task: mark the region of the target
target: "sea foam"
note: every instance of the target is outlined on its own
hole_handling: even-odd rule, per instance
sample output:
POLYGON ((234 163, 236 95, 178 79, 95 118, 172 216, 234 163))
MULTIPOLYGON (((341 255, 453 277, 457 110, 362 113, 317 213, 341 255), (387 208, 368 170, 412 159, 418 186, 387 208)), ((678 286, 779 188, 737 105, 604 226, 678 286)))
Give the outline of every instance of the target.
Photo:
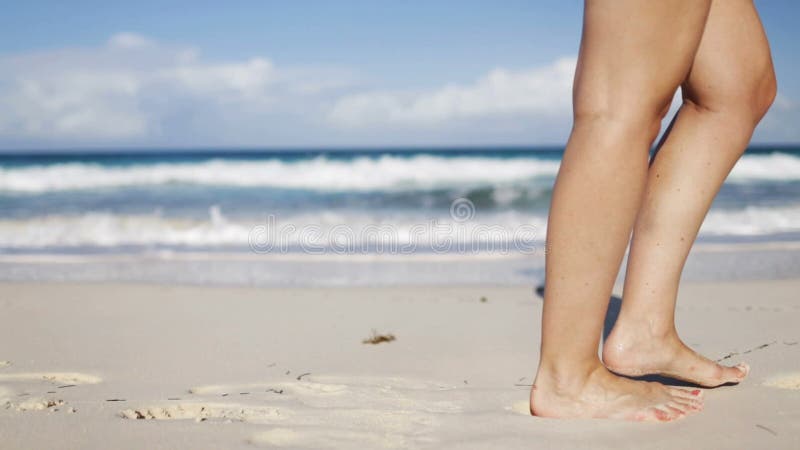
MULTIPOLYGON (((275 222, 226 218, 217 208, 211 208, 207 219, 172 218, 158 214, 132 215, 92 212, 75 215, 52 215, 13 220, 0 220, 0 248, 30 249, 85 247, 149 247, 170 246, 192 248, 234 247, 247 250, 261 237, 275 244, 285 244, 296 250, 298 246, 309 245, 315 249, 334 248, 338 245, 353 245, 355 251, 382 246, 416 244, 420 250, 441 246, 443 242, 484 242, 497 236, 511 240, 523 230, 525 237, 542 244, 546 231, 546 216, 542 214, 509 211, 480 214, 466 222, 460 222, 448 216, 430 217, 420 213, 409 216, 372 214, 350 210, 310 212, 275 217, 275 222)), ((701 236, 754 236, 800 232, 800 204, 783 207, 749 207, 742 209, 711 209, 701 229, 701 236)))

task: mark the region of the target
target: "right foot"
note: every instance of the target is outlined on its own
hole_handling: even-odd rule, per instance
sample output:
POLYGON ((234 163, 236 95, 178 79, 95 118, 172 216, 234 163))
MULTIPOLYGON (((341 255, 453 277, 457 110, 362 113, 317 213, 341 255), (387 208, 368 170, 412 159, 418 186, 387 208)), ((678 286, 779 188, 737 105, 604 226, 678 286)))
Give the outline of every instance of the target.
POLYGON ((654 337, 643 327, 617 325, 603 345, 603 363, 615 373, 627 376, 639 376, 657 374, 707 387, 714 387, 728 383, 739 383, 749 374, 749 367, 745 363, 730 367, 721 365, 693 351, 680 340, 676 333, 669 333, 661 337, 654 337))
POLYGON ((599 366, 587 377, 581 381, 565 379, 540 368, 533 386, 530 399, 530 410, 533 415, 554 418, 607 418, 637 421, 671 421, 699 411, 703 409, 702 390, 688 390, 671 387, 654 382, 635 381, 612 374, 605 367, 599 366))

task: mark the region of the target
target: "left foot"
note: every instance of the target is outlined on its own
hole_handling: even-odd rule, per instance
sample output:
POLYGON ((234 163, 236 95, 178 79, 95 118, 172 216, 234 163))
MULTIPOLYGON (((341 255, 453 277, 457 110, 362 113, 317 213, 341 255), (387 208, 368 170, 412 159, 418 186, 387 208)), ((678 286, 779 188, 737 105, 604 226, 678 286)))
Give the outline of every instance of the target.
POLYGON ((713 387, 728 383, 739 383, 749 374, 749 366, 743 363, 732 367, 721 365, 696 353, 682 342, 675 332, 669 333, 663 337, 654 337, 649 331, 635 332, 616 326, 603 346, 603 361, 607 368, 616 373, 628 376, 661 375, 707 387, 713 387))

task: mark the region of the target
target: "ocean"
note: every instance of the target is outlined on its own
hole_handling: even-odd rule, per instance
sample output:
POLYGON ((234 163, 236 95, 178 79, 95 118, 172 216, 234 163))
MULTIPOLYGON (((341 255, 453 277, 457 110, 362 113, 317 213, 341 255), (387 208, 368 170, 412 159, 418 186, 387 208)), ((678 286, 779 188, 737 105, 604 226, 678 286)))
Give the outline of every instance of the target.
MULTIPOLYGON (((445 149, 298 151, 175 151, 112 153, 75 152, 54 154, 0 155, 0 256, 19 262, 24 257, 105 255, 124 256, 238 255, 242 257, 286 255, 479 254, 526 255, 540 251, 546 231, 547 211, 562 152, 561 148, 467 148, 445 149)), ((731 244, 797 240, 800 236, 800 146, 762 146, 749 148, 727 179, 702 228, 698 242, 731 244)))

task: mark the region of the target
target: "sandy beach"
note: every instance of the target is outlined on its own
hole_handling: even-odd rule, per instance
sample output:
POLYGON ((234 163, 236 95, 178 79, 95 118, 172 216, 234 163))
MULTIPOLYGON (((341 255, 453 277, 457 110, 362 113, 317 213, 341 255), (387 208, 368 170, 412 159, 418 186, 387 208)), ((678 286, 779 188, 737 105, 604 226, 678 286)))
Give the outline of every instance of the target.
POLYGON ((0 25, 0 450, 432 449, 436 450, 608 449, 800 449, 800 67, 798 60, 800 1, 503 2, 410 1, 396 2, 70 2, 43 0, 4 7, 0 25), (598 339, 606 357, 607 368, 593 357, 598 339), (695 380, 708 388, 653 373, 695 380))
MULTIPOLYGON (((530 417, 527 411, 528 389, 537 364, 541 300, 532 286, 289 288, 263 288, 104 284, 1 284, 0 294, 0 449, 312 448, 798 448, 800 441, 800 322, 800 280, 767 281, 687 283, 682 288, 677 314, 678 326, 687 344, 717 360, 749 362, 754 369, 744 384, 708 390, 705 412, 672 424, 644 424, 613 421, 563 421, 530 417), (397 339, 377 344, 362 343, 374 333, 392 335, 397 339)), ((612 298, 609 323, 619 302, 612 298)))

